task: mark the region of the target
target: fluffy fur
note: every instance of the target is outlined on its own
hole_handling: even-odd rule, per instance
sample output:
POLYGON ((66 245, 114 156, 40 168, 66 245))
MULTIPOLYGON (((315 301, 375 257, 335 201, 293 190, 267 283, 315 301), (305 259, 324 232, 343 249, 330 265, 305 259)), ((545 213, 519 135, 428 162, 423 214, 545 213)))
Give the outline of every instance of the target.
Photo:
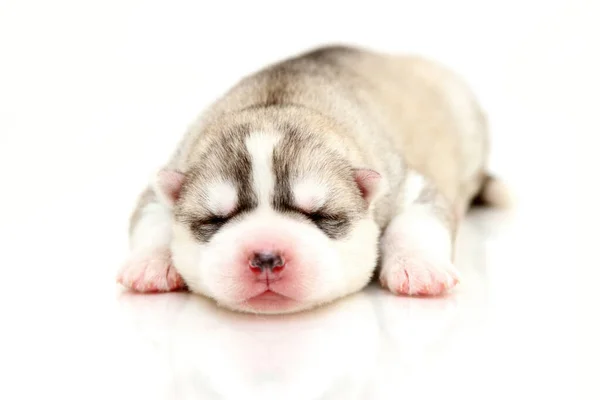
POLYGON ((119 282, 136 290, 174 290, 184 287, 212 298, 225 307, 242 311, 266 313, 285 313, 311 308, 362 289, 377 272, 381 283, 395 294, 434 295, 443 293, 458 283, 459 277, 452 263, 456 230, 470 203, 480 197, 490 204, 505 195, 486 172, 488 141, 485 119, 472 93, 457 76, 436 63, 414 57, 392 56, 352 47, 325 47, 284 60, 244 78, 202 114, 185 136, 154 182, 141 196, 130 224, 132 255, 120 273, 119 282), (270 254, 284 261, 277 270, 252 268, 251 261, 257 254, 270 254), (173 279, 173 267, 182 279, 173 279))

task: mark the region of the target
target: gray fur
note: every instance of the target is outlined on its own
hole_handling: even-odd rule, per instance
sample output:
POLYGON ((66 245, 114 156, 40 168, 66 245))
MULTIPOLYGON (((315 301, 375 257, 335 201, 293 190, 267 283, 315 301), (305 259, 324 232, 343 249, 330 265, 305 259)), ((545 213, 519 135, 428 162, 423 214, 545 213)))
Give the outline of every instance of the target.
MULTIPOLYGON (((439 65, 414 57, 388 56, 353 47, 334 46, 316 49, 271 65, 243 79, 205 111, 190 129, 168 164, 186 173, 187 178, 181 198, 175 209, 175 218, 188 222, 200 241, 207 241, 226 221, 216 220, 203 209, 203 181, 218 174, 236 183, 241 198, 233 218, 257 206, 249 183, 250 165, 242 140, 250 132, 265 130, 278 132, 283 138, 273 155, 277 184, 273 204, 275 209, 316 224, 332 239, 343 238, 353 220, 369 214, 384 229, 394 215, 402 211, 402 188, 407 169, 412 168, 427 177, 431 183, 418 200, 432 202, 453 232, 455 227, 455 210, 463 211, 480 188, 487 152, 487 140, 484 120, 472 122, 481 125, 481 131, 463 143, 463 130, 450 109, 448 94, 442 87, 431 83, 460 79, 439 65), (319 214, 312 217, 296 212, 290 197, 290 181, 310 172, 327 178, 336 193, 319 214), (361 199, 352 175, 353 168, 369 168, 380 172, 388 187, 368 209, 361 199)), ((473 98, 474 118, 483 118, 473 98)))

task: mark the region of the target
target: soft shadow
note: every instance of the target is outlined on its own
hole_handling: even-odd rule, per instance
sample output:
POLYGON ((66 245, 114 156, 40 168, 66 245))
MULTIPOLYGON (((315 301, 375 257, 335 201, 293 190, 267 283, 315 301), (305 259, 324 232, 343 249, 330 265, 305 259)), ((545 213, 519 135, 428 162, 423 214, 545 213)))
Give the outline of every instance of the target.
POLYGON ((315 311, 282 316, 264 316, 236 313, 219 308, 203 297, 182 293, 147 296, 124 293, 119 299, 121 307, 140 333, 140 340, 152 340, 163 358, 169 361, 172 374, 171 399, 199 398, 206 399, 308 399, 319 398, 340 382, 348 381, 337 392, 361 393, 375 364, 380 331, 372 301, 366 293, 359 293, 315 311))

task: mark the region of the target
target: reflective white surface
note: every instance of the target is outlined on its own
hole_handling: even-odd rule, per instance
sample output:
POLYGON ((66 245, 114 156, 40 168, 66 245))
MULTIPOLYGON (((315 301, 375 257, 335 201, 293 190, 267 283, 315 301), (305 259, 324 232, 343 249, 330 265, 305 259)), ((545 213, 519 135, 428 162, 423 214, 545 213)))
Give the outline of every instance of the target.
POLYGON ((0 3, 0 181, 2 188, 0 215, 0 399, 268 399, 551 399, 599 399, 600 355, 599 339, 598 174, 600 170, 598 106, 600 60, 598 54, 598 3, 590 1, 508 1, 495 4, 472 1, 370 2, 369 6, 344 4, 344 18, 339 18, 340 4, 306 1, 291 12, 271 2, 156 2, 128 0, 97 3, 61 1, 7 1, 0 3), (161 163, 195 114, 243 73, 291 52, 320 42, 353 41, 397 51, 414 50, 440 58, 468 76, 490 113, 493 136, 492 168, 510 184, 518 200, 511 212, 478 211, 470 215, 460 231, 458 265, 465 280, 451 295, 437 299, 399 298, 374 287, 317 311, 281 317, 249 316, 217 309, 210 301, 186 294, 138 295, 123 293, 114 283, 115 272, 127 253, 126 222, 136 196, 151 171, 161 163))
MULTIPOLYGON (((45 393, 62 393, 66 398, 157 399, 351 399, 441 398, 530 398, 559 395, 563 398, 595 398, 570 396, 578 388, 577 331, 573 299, 564 288, 582 278, 562 273, 573 251, 561 245, 552 231, 541 229, 539 218, 477 211, 463 224, 459 242, 458 265, 465 278, 453 294, 442 298, 424 299, 395 297, 376 286, 317 311, 278 317, 244 315, 217 308, 211 301, 188 294, 137 295, 110 289, 109 274, 90 273, 86 268, 100 266, 107 257, 85 257, 80 264, 67 256, 65 265, 47 263, 49 269, 62 268, 70 274, 40 273, 38 282, 20 287, 6 300, 10 302, 9 340, 3 340, 3 354, 10 359, 9 374, 13 376, 1 389, 18 396, 4 398, 37 398, 45 393)), ((59 259, 59 252, 30 254, 30 262, 42 264, 44 259, 59 259)), ((93 246, 83 244, 80 254, 93 252, 93 246)))

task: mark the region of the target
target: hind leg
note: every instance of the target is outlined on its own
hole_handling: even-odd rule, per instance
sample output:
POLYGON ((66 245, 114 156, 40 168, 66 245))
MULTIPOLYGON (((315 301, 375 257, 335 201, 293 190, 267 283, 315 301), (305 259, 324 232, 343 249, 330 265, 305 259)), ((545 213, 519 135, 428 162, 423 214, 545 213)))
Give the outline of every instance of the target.
POLYGON ((384 233, 381 240, 382 266, 380 274, 380 283, 395 294, 414 295, 439 295, 454 287, 459 281, 459 274, 453 264, 454 239, 458 216, 456 210, 448 204, 431 183, 415 171, 409 171, 405 184, 404 203, 398 215, 394 217, 384 233))
POLYGON ((157 195, 154 188, 148 188, 140 197, 139 201, 130 221, 130 254, 118 273, 117 282, 130 289, 141 292, 164 292, 185 289, 185 283, 172 264, 170 247, 171 235, 172 214, 170 206, 157 195))

